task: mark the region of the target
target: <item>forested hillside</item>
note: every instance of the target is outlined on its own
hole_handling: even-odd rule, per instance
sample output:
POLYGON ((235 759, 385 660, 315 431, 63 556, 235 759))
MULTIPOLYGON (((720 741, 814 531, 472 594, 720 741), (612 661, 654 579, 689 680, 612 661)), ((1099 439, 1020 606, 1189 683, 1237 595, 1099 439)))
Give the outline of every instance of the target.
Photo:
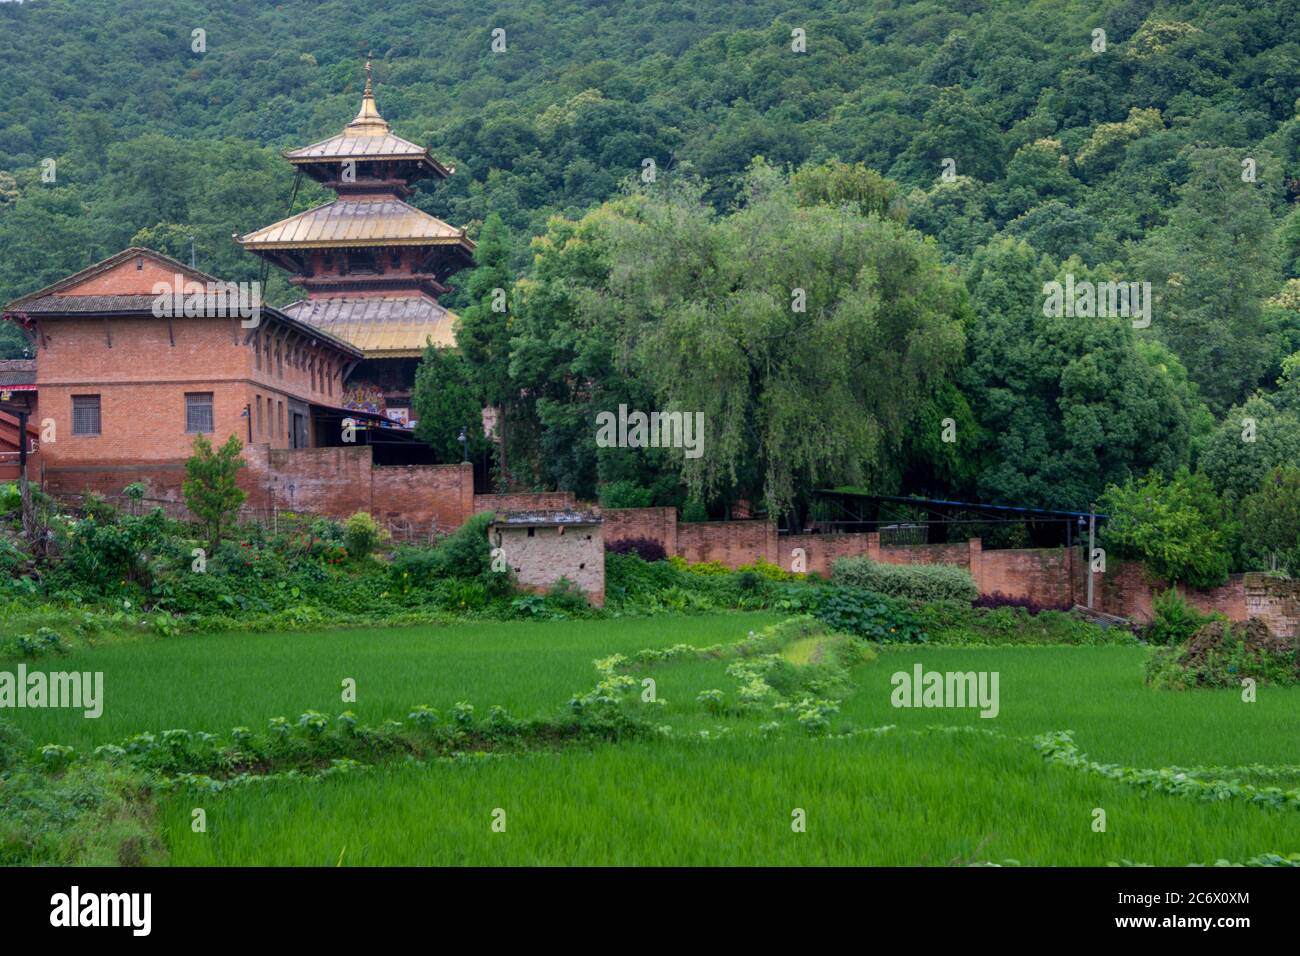
MULTIPOLYGON (((738 497, 791 507, 815 484, 848 483, 1055 506, 1085 506, 1110 484, 1189 467, 1241 501, 1275 465, 1300 461, 1300 359, 1283 366, 1300 348, 1300 3, 1122 2, 743 2, 397 1, 32 0, 0 7, 0 301, 31 290, 135 242, 187 259, 193 235, 199 267, 233 278, 256 278, 260 269, 229 237, 288 215, 294 175, 278 151, 332 135, 356 113, 366 51, 374 50, 378 105, 400 135, 426 144, 458 173, 416 202, 479 237, 491 215, 481 276, 462 275, 453 303, 467 316, 464 353, 429 363, 425 381, 465 400, 513 404, 511 481, 594 493, 612 484, 636 501, 695 502, 716 511, 738 497), (718 416, 750 414, 707 466, 646 460, 635 470, 574 446, 601 397, 673 404, 716 400, 742 378, 751 401, 711 407, 718 416), (829 275, 808 311, 812 342, 855 340, 857 371, 815 364, 813 354, 756 347, 747 329, 772 300, 790 301, 790 241, 772 234, 741 244, 736 229, 764 230, 752 209, 785 216, 803 249, 819 249, 831 229, 851 229, 863 245, 851 266, 876 271, 878 282, 845 287, 809 252, 804 285, 829 275), (1043 283, 1070 280, 1151 282, 1152 322, 1043 316, 1043 283), (721 364, 693 383, 650 357, 686 344, 721 364), (510 323, 496 326, 480 297, 503 282, 513 287, 510 323), (810 377, 762 380, 759 369, 803 368, 810 377), (1243 416, 1257 422, 1259 440, 1240 441, 1243 416), (654 190, 640 179, 647 158, 658 171, 654 190), (682 257, 655 258, 663 243, 681 245, 682 257), (937 439, 946 419, 955 424, 957 443, 937 439), (56 182, 41 181, 45 159, 55 160, 56 182), (886 281, 901 262, 911 277, 886 281)), ((303 186, 293 211, 324 201, 320 189, 303 186)), ((273 276, 272 301, 291 295, 273 276)))

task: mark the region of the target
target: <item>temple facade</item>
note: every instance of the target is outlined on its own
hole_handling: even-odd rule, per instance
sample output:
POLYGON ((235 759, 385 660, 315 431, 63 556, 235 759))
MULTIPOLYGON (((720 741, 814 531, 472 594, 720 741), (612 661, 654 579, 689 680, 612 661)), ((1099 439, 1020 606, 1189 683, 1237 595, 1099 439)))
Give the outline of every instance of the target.
POLYGON ((284 314, 356 346, 365 356, 345 382, 344 405, 408 424, 412 418, 411 403, 415 371, 426 343, 453 346, 456 316, 440 304, 449 276, 473 262, 474 244, 465 233, 408 203, 413 184, 424 179, 443 180, 455 171, 431 157, 429 150, 395 135, 378 110, 373 91, 370 62, 359 114, 338 135, 283 154, 290 164, 336 193, 335 200, 235 239, 244 248, 291 274, 290 282, 302 291, 302 298, 280 308, 284 314))

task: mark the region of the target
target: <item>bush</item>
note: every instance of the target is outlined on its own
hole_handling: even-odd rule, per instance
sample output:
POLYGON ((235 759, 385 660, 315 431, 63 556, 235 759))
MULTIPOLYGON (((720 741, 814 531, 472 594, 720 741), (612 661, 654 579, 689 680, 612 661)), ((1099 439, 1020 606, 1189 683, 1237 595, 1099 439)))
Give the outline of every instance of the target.
POLYGON ((920 643, 926 641, 926 635, 919 621, 909 608, 900 602, 875 593, 855 588, 830 586, 806 590, 794 599, 799 609, 810 613, 834 631, 881 642, 920 643))
POLYGON ((605 485, 600 491, 600 503, 603 508, 613 509, 628 508, 641 508, 650 507, 652 500, 652 491, 630 480, 618 480, 605 485))
POLYGON ((395 554, 391 569, 394 585, 403 593, 420 588, 428 588, 442 579, 456 579, 479 582, 490 594, 504 594, 509 588, 509 574, 492 571, 492 546, 488 539, 488 528, 496 518, 490 511, 470 517, 456 532, 444 539, 433 549, 401 548, 395 554))
POLYGON ((978 591, 969 572, 956 566, 923 564, 907 565, 892 565, 875 562, 865 558, 839 558, 832 563, 832 584, 857 588, 892 597, 897 597, 919 602, 950 600, 971 603, 979 597, 978 591))
POLYGON ((555 609, 572 614, 580 614, 589 611, 589 606, 586 595, 577 584, 566 577, 562 577, 551 585, 546 594, 546 603, 555 609))
POLYGON ((1273 635, 1261 619, 1252 619, 1238 624, 1223 620, 1216 620, 1204 625, 1182 646, 1170 646, 1157 651, 1148 662, 1146 676, 1147 685, 1159 688, 1180 689, 1199 687, 1240 688, 1243 679, 1249 677, 1260 683, 1288 686, 1300 683, 1300 636, 1287 638, 1273 635))
POLYGON ((352 514, 344 524, 345 546, 349 556, 355 560, 359 560, 369 557, 381 543, 388 539, 388 532, 377 523, 369 513, 363 511, 352 514))
POLYGON ((619 539, 615 541, 606 543, 606 551, 618 554, 634 554, 644 561, 658 561, 665 560, 667 556, 664 548, 660 542, 644 537, 632 537, 619 539))
POLYGON ((1010 595, 997 591, 987 594, 980 594, 973 603, 973 607, 991 609, 1006 607, 1022 608, 1031 614, 1036 615, 1048 610, 1057 611, 1068 611, 1073 606, 1068 602, 1062 602, 1058 604, 1042 604, 1030 598, 1010 595))
POLYGON ((1153 595, 1154 620, 1145 630, 1145 636, 1149 643, 1160 645, 1183 644, 1203 626, 1214 619, 1215 615, 1201 613, 1191 606, 1177 589, 1171 588, 1153 595))
POLYGON ((709 520, 707 509, 702 502, 692 500, 685 503, 681 509, 680 521, 684 522, 703 522, 709 520))
POLYGON ((786 582, 805 579, 806 575, 802 573, 788 572, 777 565, 759 558, 755 563, 748 565, 742 565, 737 568, 737 572, 751 572, 759 575, 768 580, 786 582))
POLYGON ((932 645, 1088 645, 1135 644, 1138 640, 1131 631, 1123 628, 1106 628, 1072 612, 1044 609, 1034 613, 1023 607, 1008 605, 993 608, 968 606, 963 602, 935 602, 916 609, 915 614, 932 645))

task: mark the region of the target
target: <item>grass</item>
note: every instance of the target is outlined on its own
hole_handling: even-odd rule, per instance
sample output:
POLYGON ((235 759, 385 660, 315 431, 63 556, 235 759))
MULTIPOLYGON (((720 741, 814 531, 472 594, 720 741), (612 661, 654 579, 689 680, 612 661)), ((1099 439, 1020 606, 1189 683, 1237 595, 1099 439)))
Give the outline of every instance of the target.
MULTIPOLYGON (((1300 820, 1293 811, 1271 810, 1236 799, 1212 803, 1146 790, 1045 762, 1032 747, 1032 736, 1067 728, 1092 759, 1138 767, 1286 765, 1300 763, 1300 688, 1260 688, 1257 703, 1242 703, 1238 691, 1155 691, 1140 683, 1147 648, 1136 646, 889 647, 875 660, 839 669, 822 638, 801 637, 781 647, 781 672, 770 678, 795 700, 803 696, 835 697, 832 734, 894 725, 885 732, 814 738, 769 705, 741 708, 735 654, 631 666, 626 672, 654 681, 655 705, 634 692, 627 705, 660 729, 651 739, 533 753, 393 765, 316 780, 267 781, 213 795, 181 790, 164 797, 158 809, 162 835, 175 865, 808 864, 940 865, 984 861, 1050 865, 1099 865, 1124 860, 1176 866, 1300 851, 1300 820), (982 720, 976 710, 893 708, 891 675, 918 664, 928 671, 998 671, 1000 715, 982 720), (697 697, 716 688, 724 693, 724 713, 712 713, 697 697), (200 806, 207 812, 208 832, 192 833, 191 810, 200 806), (795 808, 807 812, 807 832, 790 830, 795 808), (1106 810, 1107 832, 1092 832, 1094 808, 1106 810), (506 833, 492 832, 492 813, 506 811, 506 833)), ((11 711, 29 737, 81 746, 172 727, 220 731, 306 710, 354 710, 365 723, 404 718, 412 703, 503 705, 518 717, 557 715, 571 695, 596 683, 593 659, 647 648, 733 643, 774 620, 770 614, 724 614, 547 623, 517 622, 307 634, 201 636, 111 644, 39 662, 43 668, 104 670, 107 705, 99 722, 58 711, 11 711), (357 704, 338 701, 342 677, 357 679, 357 704)), ((1232 778, 1264 786, 1296 787, 1297 778, 1240 771, 1232 778)))
MULTIPOLYGON (((110 643, 28 663, 29 669, 104 672, 104 712, 99 719, 84 719, 79 710, 10 710, 5 715, 37 743, 56 742, 83 749, 141 732, 177 728, 223 733, 238 725, 262 728, 272 716, 295 717, 310 708, 332 715, 349 708, 366 724, 404 718, 414 704, 428 704, 442 710, 463 699, 483 711, 498 703, 517 717, 553 716, 574 692, 587 690, 596 682, 591 660, 598 656, 686 642, 704 645, 734 641, 776 619, 773 615, 736 613, 704 617, 642 618, 548 622, 477 622, 456 625, 289 633, 194 635, 110 643), (357 702, 343 703, 340 689, 345 678, 356 680, 357 702)), ((0 668, 13 671, 16 662, 7 661, 0 668)))
POLYGON ((1296 848, 1295 817, 1235 803, 1202 804, 1170 797, 1150 797, 1115 782, 1086 778, 1046 764, 1029 748, 980 735, 908 735, 838 739, 735 739, 710 742, 640 743, 587 751, 418 767, 312 783, 269 784, 209 798, 178 797, 166 802, 163 821, 176 865, 335 865, 341 858, 347 865, 700 865, 745 864, 933 865, 1013 859, 1024 864, 1099 865, 1123 859, 1167 865, 1245 859, 1265 849, 1296 848), (192 806, 207 808, 208 833, 192 834, 189 823, 192 806), (1095 806, 1107 811, 1107 833, 1090 829, 1095 806), (791 831, 793 809, 807 812, 807 832, 791 831), (506 832, 491 831, 495 809, 506 810, 506 832))

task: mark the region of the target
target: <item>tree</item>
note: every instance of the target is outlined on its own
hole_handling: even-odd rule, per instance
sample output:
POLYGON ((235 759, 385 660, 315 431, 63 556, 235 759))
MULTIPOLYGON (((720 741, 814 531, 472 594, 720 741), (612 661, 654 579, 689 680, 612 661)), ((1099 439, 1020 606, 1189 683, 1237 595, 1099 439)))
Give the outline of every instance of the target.
POLYGON ((194 454, 186 461, 186 477, 183 482, 183 493, 188 509, 203 524, 211 550, 215 550, 221 542, 225 530, 233 524, 247 495, 236 483, 237 474, 245 464, 242 455, 242 442, 233 434, 219 449, 215 449, 205 434, 200 434, 195 437, 194 454))
POLYGON ((1171 480, 1154 473, 1145 478, 1108 487, 1100 505, 1108 517, 1101 534, 1102 543, 1114 556, 1141 559, 1148 573, 1167 582, 1199 588, 1212 587, 1226 582, 1232 563, 1236 531, 1227 509, 1206 478, 1180 470, 1171 480))
POLYGON ((609 224, 609 294, 592 296, 586 305, 588 317, 612 313, 620 323, 620 348, 630 355, 636 375, 653 386, 659 411, 702 414, 706 439, 699 457, 673 456, 693 498, 707 499, 729 489, 779 515, 806 501, 810 489, 823 484, 878 485, 890 455, 899 454, 962 352, 966 297, 960 282, 940 264, 935 246, 895 221, 867 215, 850 205, 801 204, 797 190, 775 169, 757 162, 745 178, 743 206, 727 216, 717 217, 689 184, 646 193, 609 224))
POLYGON ((1191 175, 1180 192, 1180 201, 1166 225, 1151 234, 1139 258, 1138 274, 1154 284, 1157 291, 1153 330, 1178 354, 1212 410, 1218 415, 1253 391, 1279 356, 1279 344, 1263 310, 1263 301, 1280 285, 1280 270, 1264 174, 1277 164, 1261 162, 1261 183, 1243 183, 1240 150, 1199 148, 1190 154, 1191 175))
POLYGON ((1300 352, 1283 362, 1284 372, 1277 382, 1278 390, 1272 393, 1258 393, 1230 409, 1207 439, 1199 457, 1198 467, 1211 481, 1219 493, 1235 507, 1256 490, 1275 467, 1300 463, 1300 352))
POLYGON ((974 102, 962 88, 953 86, 939 90, 932 106, 925 112, 923 125, 891 171, 892 177, 917 185, 931 184, 941 176, 946 158, 955 161, 955 174, 969 176, 986 183, 1000 177, 1003 168, 1005 148, 1001 131, 985 109, 974 102))
POLYGON ((413 406, 418 419, 414 435, 432 448, 439 462, 452 463, 461 461, 464 454, 477 455, 486 450, 487 444, 483 434, 480 389, 473 378, 473 371, 457 348, 441 348, 431 344, 426 347, 416 372, 413 396, 413 406), (467 443, 463 451, 459 438, 462 428, 466 433, 467 443))
POLYGON ((1254 555, 1267 559, 1274 570, 1280 565, 1293 574, 1300 573, 1300 466, 1279 466, 1269 473, 1256 491, 1245 499, 1242 510, 1244 537, 1254 555))
POLYGON ((1110 484, 1120 484, 1153 468, 1169 473, 1188 462, 1190 420, 1196 398, 1176 372, 1137 348, 1130 318, 1044 316, 1044 284, 1073 273, 1077 282, 1106 280, 1106 273, 1090 270, 1076 258, 1059 267, 1024 243, 1003 238, 979 250, 973 260, 968 279, 976 318, 968 326, 967 364, 961 375, 961 385, 979 421, 982 436, 978 490, 980 500, 1010 504, 1081 510, 1110 484))
POLYGON ((466 291, 471 303, 461 311, 455 340, 468 374, 478 390, 480 404, 497 408, 496 434, 500 456, 499 463, 503 485, 509 487, 508 447, 510 419, 515 413, 519 392, 510 379, 511 297, 514 280, 510 269, 511 249, 509 231, 500 216, 493 214, 488 217, 479 236, 475 256, 477 265, 466 282, 466 291))

